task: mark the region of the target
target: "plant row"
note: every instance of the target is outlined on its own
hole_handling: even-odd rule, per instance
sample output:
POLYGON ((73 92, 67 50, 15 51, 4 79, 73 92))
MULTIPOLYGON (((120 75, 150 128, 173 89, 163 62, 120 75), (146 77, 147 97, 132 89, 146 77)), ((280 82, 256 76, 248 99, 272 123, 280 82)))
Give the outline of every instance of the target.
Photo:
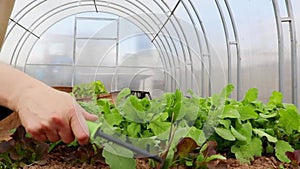
MULTIPOLYGON (((75 88, 78 92, 72 95, 81 97, 88 95, 92 97, 89 101, 79 102, 87 111, 95 113, 99 116, 99 120, 95 123, 88 122, 91 134, 90 139, 96 150, 103 149, 102 154, 110 168, 136 168, 136 163, 135 158, 146 158, 121 146, 104 139, 97 135, 98 130, 111 136, 118 140, 125 142, 155 155, 159 155, 164 161, 160 163, 153 160, 149 160, 150 165, 154 168, 167 168, 180 165, 195 168, 206 168, 211 165, 219 165, 211 162, 215 160, 221 160, 232 157, 237 159, 243 163, 250 163, 256 156, 269 155, 274 155, 278 160, 288 163, 292 162, 296 167, 299 162, 296 157, 299 157, 300 141, 299 143, 300 131, 300 117, 296 106, 292 104, 287 104, 282 102, 283 98, 282 93, 274 91, 266 104, 258 99, 258 89, 252 88, 247 91, 243 99, 239 101, 231 98, 230 95, 234 88, 231 84, 227 86, 219 93, 206 98, 198 96, 190 91, 187 97, 179 89, 172 93, 164 93, 161 97, 153 99, 143 98, 139 98, 131 94, 130 89, 123 89, 118 95, 114 105, 110 100, 97 98, 95 90, 106 92, 104 86, 100 84, 97 89, 92 85, 86 89, 79 87, 75 88)), ((0 159, 3 164, 8 154, 2 149, 0 143, 0 159)), ((49 147, 55 147, 56 143, 49 147)))

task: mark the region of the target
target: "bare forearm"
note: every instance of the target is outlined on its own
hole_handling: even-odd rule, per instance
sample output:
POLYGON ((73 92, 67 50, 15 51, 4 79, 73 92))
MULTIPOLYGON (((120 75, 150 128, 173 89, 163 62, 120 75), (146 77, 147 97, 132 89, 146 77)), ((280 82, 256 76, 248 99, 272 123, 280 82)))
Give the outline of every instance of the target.
POLYGON ((18 70, 13 68, 10 66, 3 63, 0 63, 0 75, 1 79, 0 84, 0 105, 7 107, 13 110, 17 110, 17 105, 19 101, 18 98, 23 94, 27 92, 30 92, 30 89, 37 87, 49 87, 37 80, 18 70))

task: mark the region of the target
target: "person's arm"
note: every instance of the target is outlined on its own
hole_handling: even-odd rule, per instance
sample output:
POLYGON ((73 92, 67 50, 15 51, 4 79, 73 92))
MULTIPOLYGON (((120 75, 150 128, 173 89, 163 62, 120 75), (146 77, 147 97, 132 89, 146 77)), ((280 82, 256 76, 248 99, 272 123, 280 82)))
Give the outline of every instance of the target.
POLYGON ((74 135, 80 144, 86 144, 89 139, 89 132, 85 120, 96 120, 98 116, 92 115, 85 111, 79 106, 71 95, 67 93, 59 91, 24 73, 5 64, 0 63, 0 105, 7 107, 18 113, 22 124, 28 133, 38 140, 45 141, 43 140, 57 141, 61 139, 65 142, 69 143, 74 140, 74 135))

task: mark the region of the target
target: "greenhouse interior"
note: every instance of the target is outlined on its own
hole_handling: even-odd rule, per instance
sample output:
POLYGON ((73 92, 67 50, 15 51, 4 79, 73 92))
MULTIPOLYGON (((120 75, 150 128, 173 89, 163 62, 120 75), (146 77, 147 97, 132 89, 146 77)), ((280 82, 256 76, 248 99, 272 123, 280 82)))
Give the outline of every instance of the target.
MULTIPOLYGON (((73 87, 79 84, 84 84, 100 80, 110 93, 118 92, 125 88, 135 91, 148 92, 152 98, 156 98, 168 92, 174 92, 178 89, 188 96, 190 91, 202 97, 208 97, 220 92, 227 84, 232 84, 234 88, 230 97, 241 101, 250 88, 258 88, 258 99, 267 103, 274 90, 282 93, 284 103, 290 103, 300 107, 300 96, 298 86, 300 86, 300 67, 300 0, 145 0, 66 0, 62 1, 46 0, 10 0, 7 10, 9 19, 0 54, 0 61, 9 65, 53 87, 73 87)), ((4 4, 5 0, 0 1, 0 5, 4 4)))
POLYGON ((266 101, 274 89, 283 93, 285 102, 299 104, 298 86, 300 82, 297 77, 299 61, 297 51, 300 47, 297 41, 299 37, 300 13, 298 1, 275 0, 271 1, 247 0, 238 2, 225 0, 197 1, 190 0, 136 1, 44 1, 25 1, 16 1, 10 19, 4 43, 1 51, 0 60, 11 65, 52 86, 72 86, 76 84, 99 80, 103 82, 109 91, 117 91, 125 87, 141 91, 148 91, 155 97, 164 92, 173 91, 178 88, 184 91, 190 89, 202 96, 208 96, 219 91, 228 83, 234 84, 235 88, 233 96, 240 99, 249 88, 255 87, 259 89, 261 99, 266 101))

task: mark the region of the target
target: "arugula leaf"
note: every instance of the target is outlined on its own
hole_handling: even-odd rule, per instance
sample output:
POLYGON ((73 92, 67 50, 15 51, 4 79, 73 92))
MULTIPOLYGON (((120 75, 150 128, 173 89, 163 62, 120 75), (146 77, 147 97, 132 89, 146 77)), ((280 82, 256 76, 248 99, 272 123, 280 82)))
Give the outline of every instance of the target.
POLYGON ((251 103, 251 102, 255 101, 258 97, 258 89, 256 88, 252 88, 248 90, 245 95, 243 102, 251 103))
POLYGON ((214 132, 216 126, 218 126, 220 119, 222 116, 224 108, 225 102, 225 95, 229 93, 226 92, 226 90, 232 89, 231 88, 227 86, 228 87, 223 89, 221 94, 214 94, 211 98, 211 104, 210 109, 205 120, 204 127, 203 125, 203 130, 207 138, 211 136, 214 132))
MULTIPOLYGON (((182 99, 182 103, 180 112, 180 116, 184 116, 184 120, 186 120, 190 122, 194 122, 197 118, 199 109, 199 99, 195 97, 189 98, 183 97, 182 99)), ((181 120, 181 117, 179 117, 177 118, 181 120)))
POLYGON ((226 129, 230 129, 229 128, 231 124, 231 120, 229 119, 224 119, 220 120, 220 125, 223 125, 226 129))
POLYGON ((267 133, 262 129, 258 129, 254 128, 253 131, 253 132, 259 136, 261 138, 265 136, 268 140, 270 142, 276 143, 278 141, 277 138, 272 136, 267 133))
POLYGON ((278 159, 283 162, 287 162, 287 163, 291 162, 288 157, 287 157, 285 153, 289 151, 294 151, 294 150, 288 142, 281 140, 280 140, 276 143, 275 150, 275 154, 278 159))
POLYGON ((181 118, 186 114, 183 113, 187 113, 182 111, 181 112, 182 99, 182 95, 181 91, 177 89, 175 92, 174 97, 174 106, 173 110, 174 116, 174 121, 178 120, 178 117, 181 118))
POLYGON ((240 118, 240 115, 238 111, 235 106, 231 105, 225 105, 223 114, 222 115, 223 120, 225 118, 240 118))
POLYGON ((269 105, 273 105, 280 106, 282 105, 282 101, 283 97, 282 93, 281 93, 277 91, 273 91, 268 103, 269 105))
POLYGON ((115 144, 109 145, 111 144, 106 144, 104 147, 104 149, 102 154, 105 159, 105 162, 109 165, 111 169, 118 169, 122 168, 131 169, 135 169, 136 167, 136 162, 133 158, 133 153, 129 150, 115 144))
POLYGON ((232 126, 231 126, 230 130, 234 137, 238 140, 242 141, 246 141, 246 137, 244 136, 240 133, 232 126))
MULTIPOLYGON (((282 103, 282 94, 278 92, 273 92, 269 102, 265 104, 258 99, 258 90, 255 88, 250 88, 246 93, 242 101, 238 101, 234 99, 228 98, 233 89, 233 85, 229 84, 224 88, 220 94, 215 94, 211 97, 203 98, 199 97, 194 94, 190 98, 184 97, 181 91, 177 90, 173 93, 164 93, 161 97, 151 100, 145 99, 139 99, 131 95, 129 89, 125 89, 120 92, 118 105, 115 107, 103 101, 98 101, 99 106, 104 115, 99 117, 104 122, 101 127, 102 131, 109 130, 108 133, 118 135, 118 133, 124 136, 127 140, 140 146, 156 152, 164 150, 163 145, 170 143, 168 159, 165 166, 171 166, 173 161, 174 153, 177 144, 182 137, 188 137, 194 140, 198 145, 202 145, 208 140, 213 140, 217 141, 219 150, 223 150, 227 154, 234 153, 237 159, 241 162, 248 162, 256 156, 265 153, 277 153, 278 156, 283 156, 283 152, 290 148, 299 147, 298 140, 300 133, 300 118, 297 107, 292 104, 282 103), (169 142, 171 125, 173 128, 172 133, 173 139, 169 142), (176 121, 172 121, 173 113, 176 121), (287 143, 279 143, 278 139, 287 143), (142 142, 145 138, 148 142, 142 142), (227 149, 231 147, 230 152, 227 149)), ((185 165, 187 164, 194 168, 196 163, 195 159, 186 152, 184 156, 179 160, 185 165)), ((287 159, 280 157, 281 161, 287 159)), ((202 159, 201 155, 196 157, 202 159)), ((203 156, 202 161, 207 157, 203 156)))
POLYGON ((225 92, 225 95, 223 95, 227 98, 228 98, 234 89, 234 85, 232 84, 228 84, 223 90, 222 92, 222 96, 225 92))
POLYGON ((135 137, 137 137, 141 132, 141 125, 137 123, 133 122, 131 123, 127 126, 128 136, 135 137))
POLYGON ((237 140, 236 139, 234 135, 232 134, 230 129, 220 128, 215 128, 215 132, 221 137, 226 140, 233 141, 237 140))
POLYGON ((293 133, 293 131, 298 129, 300 125, 300 115, 293 109, 281 109, 279 112, 280 116, 279 123, 278 125, 282 127, 286 130, 287 134, 289 135, 293 133))
POLYGON ((244 162, 248 163, 255 158, 253 157, 256 156, 261 156, 262 150, 262 143, 260 139, 256 137, 254 137, 250 142, 245 144, 241 144, 240 142, 231 147, 231 153, 232 151, 235 155, 235 156, 240 162, 244 163, 244 162))
POLYGON ((250 142, 252 137, 252 126, 250 122, 248 120, 248 122, 241 125, 240 128, 237 129, 237 131, 243 135, 245 138, 246 136, 246 142, 250 142))
POLYGON ((158 120, 154 120, 156 121, 152 121, 149 125, 148 128, 152 130, 155 135, 159 135, 169 130, 171 126, 171 122, 166 122, 158 120))
POLYGON ((204 132, 202 130, 195 128, 197 127, 192 126, 190 130, 189 131, 189 132, 186 137, 189 137, 193 139, 197 144, 198 145, 202 145, 206 140, 204 132))
POLYGON ((112 126, 116 125, 120 125, 122 121, 126 120, 119 114, 119 113, 116 109, 112 109, 111 112, 112 113, 108 113, 104 114, 104 118, 107 122, 109 124, 112 126))
POLYGON ((131 94, 131 90, 129 88, 125 88, 121 90, 118 94, 116 100, 116 105, 117 107, 123 104, 123 101, 131 94))
POLYGON ((240 114, 240 120, 245 121, 245 120, 254 119, 258 118, 258 115, 251 107, 247 106, 240 106, 238 109, 238 110, 240 114))

